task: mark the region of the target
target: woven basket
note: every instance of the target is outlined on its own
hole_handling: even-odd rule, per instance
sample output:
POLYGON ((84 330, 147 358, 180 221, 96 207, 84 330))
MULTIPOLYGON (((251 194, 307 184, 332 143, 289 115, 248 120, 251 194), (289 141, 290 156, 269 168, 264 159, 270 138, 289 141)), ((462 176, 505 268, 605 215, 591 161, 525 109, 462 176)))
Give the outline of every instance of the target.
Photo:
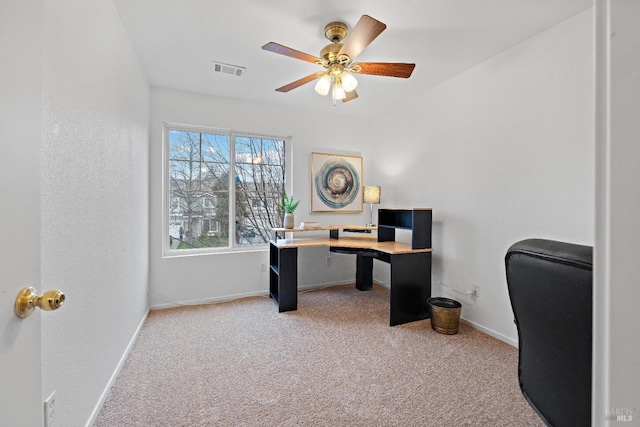
POLYGON ((431 315, 431 327, 437 332, 444 334, 457 334, 458 330, 461 310, 462 306, 460 302, 446 298, 437 297, 435 298, 429 298, 427 301, 431 315))

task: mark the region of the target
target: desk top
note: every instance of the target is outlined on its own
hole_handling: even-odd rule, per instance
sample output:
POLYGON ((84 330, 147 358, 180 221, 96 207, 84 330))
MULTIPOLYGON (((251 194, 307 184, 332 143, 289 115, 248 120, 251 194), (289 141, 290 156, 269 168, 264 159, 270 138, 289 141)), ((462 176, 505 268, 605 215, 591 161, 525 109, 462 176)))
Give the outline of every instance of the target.
POLYGON ((322 238, 277 239, 270 242, 279 248, 321 247, 339 247, 357 249, 374 250, 389 254, 396 254, 417 253, 432 252, 432 248, 422 249, 412 249, 411 245, 393 241, 378 242, 376 237, 368 236, 360 236, 356 237, 341 237, 340 239, 322 238))

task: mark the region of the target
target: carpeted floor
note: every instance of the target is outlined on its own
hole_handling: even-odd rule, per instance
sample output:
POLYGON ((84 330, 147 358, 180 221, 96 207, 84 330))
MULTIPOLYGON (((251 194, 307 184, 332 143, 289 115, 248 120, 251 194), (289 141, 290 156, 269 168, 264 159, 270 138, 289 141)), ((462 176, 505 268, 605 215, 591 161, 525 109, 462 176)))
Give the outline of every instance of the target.
POLYGON ((429 319, 389 328, 389 290, 376 285, 370 292, 360 292, 350 284, 299 294, 298 311, 279 313, 272 299, 257 297, 217 304, 177 308, 151 312, 96 421, 95 426, 361 426, 543 426, 522 396, 517 381, 517 349, 461 323, 458 335, 443 335, 431 330, 429 319))

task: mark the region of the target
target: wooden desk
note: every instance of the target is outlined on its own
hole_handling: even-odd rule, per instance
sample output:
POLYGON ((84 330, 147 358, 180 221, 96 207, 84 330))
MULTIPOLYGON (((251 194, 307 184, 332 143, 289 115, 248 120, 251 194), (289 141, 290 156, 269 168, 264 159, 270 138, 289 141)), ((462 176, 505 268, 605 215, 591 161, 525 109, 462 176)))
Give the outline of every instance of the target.
POLYGON ((271 240, 277 240, 285 233, 301 233, 308 232, 329 231, 330 237, 335 239, 339 238, 339 230, 369 233, 378 229, 376 226, 347 225, 328 225, 302 229, 297 227, 291 229, 281 228, 272 228, 271 240))
MULTIPOLYGON (((370 236, 342 237, 338 238, 337 229, 328 227, 323 230, 335 231, 335 237, 284 239, 277 239, 277 233, 284 232, 323 231, 319 229, 299 230, 274 229, 274 238, 270 243, 270 295, 278 304, 279 312, 297 310, 297 248, 314 247, 328 247, 333 252, 357 255, 356 288, 363 291, 372 289, 372 278, 373 260, 377 259, 390 264, 391 270, 390 326, 428 318, 429 316, 426 300, 431 297, 431 248, 413 249, 411 245, 392 241, 380 241, 375 237, 370 236)), ((358 226, 333 226, 341 229, 353 229, 358 226)))

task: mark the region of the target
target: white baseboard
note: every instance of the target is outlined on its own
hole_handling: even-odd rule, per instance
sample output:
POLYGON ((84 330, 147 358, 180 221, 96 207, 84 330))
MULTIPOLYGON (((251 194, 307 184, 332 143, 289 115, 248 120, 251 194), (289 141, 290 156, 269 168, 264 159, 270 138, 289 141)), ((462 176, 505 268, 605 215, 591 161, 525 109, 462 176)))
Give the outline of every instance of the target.
POLYGON ((391 288, 390 283, 389 285, 388 281, 379 281, 378 279, 374 278, 373 281, 373 283, 383 287, 390 290, 391 288))
POLYGON ((335 281, 331 282, 314 284, 310 285, 302 286, 298 288, 298 291, 305 291, 316 290, 334 286, 337 286, 349 284, 354 284, 354 280, 345 280, 347 281, 337 282, 335 281))
POLYGON ((85 427, 89 427, 93 426, 106 400, 114 383, 126 360, 149 314, 149 310, 147 310, 140 322, 135 332, 129 342, 114 371, 111 376, 102 393, 99 400, 94 408, 88 421, 85 427))
MULTIPOLYGON (((254 292, 242 293, 211 298, 204 298, 191 300, 170 302, 151 305, 150 308, 151 311, 182 306, 209 304, 217 303, 255 296, 268 297, 270 293, 267 291, 258 291, 254 292)), ((320 283, 316 284, 301 286, 298 287, 298 292, 301 292, 324 288, 332 286, 354 283, 352 279, 342 282, 320 283)), ((156 297, 160 299, 169 300, 168 298, 156 293, 150 293, 149 297, 156 297)))
MULTIPOLYGON (((211 298, 205 298, 190 300, 165 302, 167 303, 154 304, 150 306, 150 311, 183 306, 197 305, 218 303, 228 301, 249 297, 258 296, 268 296, 268 291, 257 291, 255 292, 243 293, 211 298)), ((156 293, 150 293, 149 297, 155 297, 169 301, 171 299, 156 293)))
POLYGON ((518 341, 511 338, 507 336, 485 327, 477 323, 471 321, 462 317, 461 317, 460 321, 470 325, 474 328, 490 336, 506 343, 518 349, 518 341))

